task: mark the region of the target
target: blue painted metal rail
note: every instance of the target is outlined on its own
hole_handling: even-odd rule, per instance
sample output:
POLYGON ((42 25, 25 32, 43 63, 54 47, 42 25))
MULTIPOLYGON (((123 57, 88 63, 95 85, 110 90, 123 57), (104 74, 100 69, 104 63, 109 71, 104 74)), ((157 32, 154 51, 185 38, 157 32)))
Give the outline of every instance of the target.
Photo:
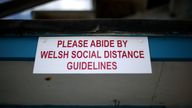
MULTIPOLYGON (((151 58, 152 61, 192 61, 192 37, 182 36, 150 36, 148 37, 149 41, 149 45, 151 58)), ((35 59, 36 48, 37 48, 38 37, 0 37, 0 60, 17 60, 21 61, 25 60, 32 61, 35 59)))
POLYGON ((103 33, 109 36, 110 33, 114 34, 114 36, 149 36, 149 43, 151 58, 152 61, 192 61, 192 21, 174 20, 138 20, 116 19, 95 19, 93 20, 0 20, 0 60, 34 60, 37 46, 38 36, 46 36, 44 35, 53 36, 85 36, 90 34, 93 35, 99 35, 103 33))

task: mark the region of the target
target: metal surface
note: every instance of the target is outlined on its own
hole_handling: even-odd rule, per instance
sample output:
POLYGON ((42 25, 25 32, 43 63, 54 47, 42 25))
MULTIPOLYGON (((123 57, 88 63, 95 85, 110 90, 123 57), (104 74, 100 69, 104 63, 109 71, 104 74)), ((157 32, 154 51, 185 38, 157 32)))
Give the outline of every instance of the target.
POLYGON ((161 34, 165 35, 170 34, 192 34, 192 21, 187 21, 167 20, 136 20, 116 19, 99 19, 95 20, 0 20, 0 32, 1 36, 9 36, 10 34, 14 35, 23 36, 28 36, 32 34, 38 36, 37 34, 48 34, 46 35, 55 34, 70 34, 101 33, 118 33, 125 34, 123 33, 140 34, 161 34))

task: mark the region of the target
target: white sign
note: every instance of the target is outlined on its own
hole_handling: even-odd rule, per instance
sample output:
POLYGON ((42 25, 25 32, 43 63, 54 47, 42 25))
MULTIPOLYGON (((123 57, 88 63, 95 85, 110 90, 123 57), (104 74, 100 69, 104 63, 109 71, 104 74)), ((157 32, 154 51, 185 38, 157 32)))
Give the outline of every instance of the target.
POLYGON ((33 73, 42 74, 115 74, 138 73, 152 73, 151 68, 150 53, 149 55, 148 37, 116 37, 102 36, 98 37, 88 36, 83 37, 39 37, 33 73))

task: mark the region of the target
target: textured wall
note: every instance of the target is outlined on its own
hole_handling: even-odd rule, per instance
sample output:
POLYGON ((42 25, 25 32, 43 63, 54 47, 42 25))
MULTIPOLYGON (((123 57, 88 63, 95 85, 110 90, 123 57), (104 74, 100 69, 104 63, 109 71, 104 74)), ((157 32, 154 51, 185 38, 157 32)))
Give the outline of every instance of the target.
POLYGON ((113 105, 113 100, 116 99, 120 101, 120 105, 192 105, 192 62, 152 62, 153 74, 141 74, 133 75, 135 74, 119 75, 32 75, 33 66, 33 62, 23 61, 0 61, 0 104, 11 104, 34 105, 98 105, 113 105))

